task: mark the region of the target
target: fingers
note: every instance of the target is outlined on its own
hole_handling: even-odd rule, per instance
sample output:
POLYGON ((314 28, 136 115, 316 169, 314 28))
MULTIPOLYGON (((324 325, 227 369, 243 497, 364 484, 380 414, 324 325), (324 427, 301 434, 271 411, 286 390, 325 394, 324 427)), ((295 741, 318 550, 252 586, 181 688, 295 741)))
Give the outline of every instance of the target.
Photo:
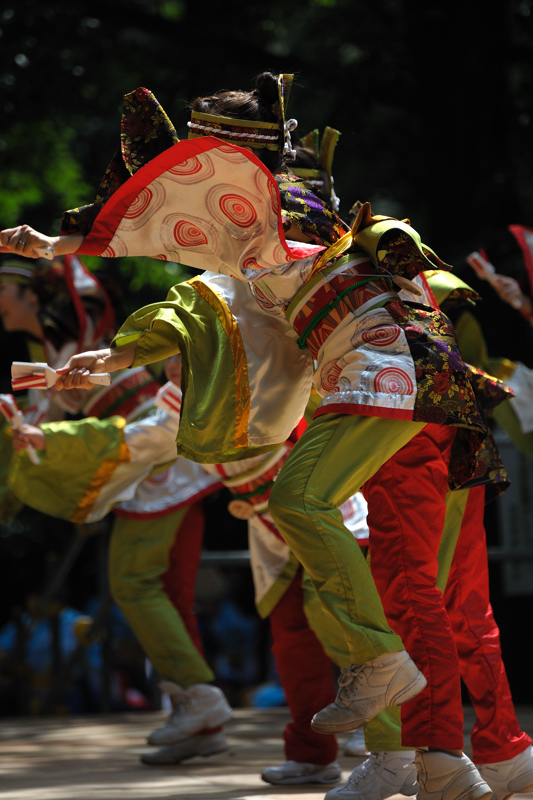
POLYGON ((34 247, 39 246, 48 245, 47 237, 43 236, 27 225, 22 225, 14 228, 3 229, 0 233, 0 242, 2 246, 9 249, 9 251, 21 256, 37 259, 40 255, 34 251, 34 247))
POLYGON ((22 430, 14 429, 13 432, 13 447, 16 452, 27 449, 31 447, 37 450, 46 450, 46 437, 44 432, 39 427, 24 425, 22 430))
POLYGON ((13 433, 13 437, 12 441, 15 452, 18 452, 27 448, 31 444, 29 440, 26 435, 22 432, 14 428, 13 433))
POLYGON ((59 376, 55 384, 56 391, 76 389, 91 389, 95 387, 88 381, 88 377, 91 373, 91 371, 84 367, 71 367, 66 366, 57 371, 59 376))

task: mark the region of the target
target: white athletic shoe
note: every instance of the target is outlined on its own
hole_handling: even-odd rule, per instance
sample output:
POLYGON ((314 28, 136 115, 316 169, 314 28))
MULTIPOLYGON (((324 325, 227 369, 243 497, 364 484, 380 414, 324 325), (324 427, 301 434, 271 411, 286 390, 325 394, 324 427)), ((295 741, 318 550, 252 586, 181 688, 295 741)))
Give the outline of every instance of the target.
POLYGON ((466 755, 456 756, 446 752, 438 751, 415 751, 415 764, 417 769, 419 788, 416 800, 480 800, 493 796, 490 787, 483 779, 477 769, 466 755))
POLYGON ((491 788, 496 800, 504 800, 514 793, 521 794, 533 791, 533 747, 529 746, 521 753, 509 760, 487 764, 476 765, 481 776, 491 788))
POLYGON ((338 763, 334 762, 327 765, 321 765, 292 761, 287 761, 278 766, 266 767, 261 776, 263 781, 271 784, 282 785, 311 784, 326 784, 335 783, 341 780, 342 772, 338 763))
POLYGON ((206 728, 216 728, 228 722, 232 716, 232 711, 222 691, 217 687, 207 684, 196 684, 185 690, 170 681, 163 681, 160 685, 161 689, 169 693, 172 700, 173 710, 166 722, 165 726, 152 732, 148 738, 148 743, 156 746, 176 743, 190 738, 206 728))
POLYGON ((328 791, 324 800, 383 800, 397 794, 408 796, 415 795, 418 787, 416 769, 413 761, 414 757, 414 751, 398 751, 394 752, 372 752, 369 758, 354 769, 347 783, 328 791))
POLYGON ((344 748, 344 755, 354 757, 366 757, 370 755, 366 748, 364 732, 364 728, 362 727, 355 730, 350 736, 346 742, 344 748))
POLYGON ((142 755, 140 759, 143 764, 153 765, 178 764, 186 760, 197 756, 201 756, 205 757, 226 751, 228 747, 224 733, 221 731, 209 734, 199 734, 183 741, 177 743, 164 746, 157 750, 142 755))
POLYGON ((342 669, 338 682, 339 688, 335 702, 315 714, 311 722, 312 729, 321 733, 338 733, 351 731, 362 726, 388 706, 398 706, 418 695, 427 686, 427 681, 406 652, 402 650, 384 654, 368 662, 342 669))

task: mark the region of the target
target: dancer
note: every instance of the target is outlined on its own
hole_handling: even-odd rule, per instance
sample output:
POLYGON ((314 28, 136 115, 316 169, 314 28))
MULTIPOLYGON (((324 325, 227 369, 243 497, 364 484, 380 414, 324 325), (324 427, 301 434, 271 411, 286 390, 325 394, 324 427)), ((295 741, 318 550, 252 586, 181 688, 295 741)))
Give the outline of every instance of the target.
MULTIPOLYGON (((29 505, 51 515, 80 522, 100 520, 113 508, 115 517, 111 533, 108 567, 111 591, 147 656, 162 678, 162 689, 168 692, 175 708, 164 726, 148 736, 149 744, 160 745, 186 740, 203 733, 198 754, 208 755, 228 749, 221 727, 232 715, 223 693, 212 684, 215 676, 203 657, 203 648, 193 610, 195 578, 199 567, 203 534, 203 515, 198 501, 221 485, 218 479, 209 475, 200 466, 181 458, 176 460, 175 439, 179 421, 179 389, 169 392, 170 383, 158 391, 150 403, 141 391, 136 404, 131 384, 136 372, 121 375, 113 386, 101 393, 94 408, 100 417, 26 428, 13 439, 18 454, 13 459, 9 477, 12 491, 29 505), (43 453, 41 464, 35 467, 21 452, 30 443, 43 453), (171 464, 164 470, 151 477, 154 467, 171 464)), ((179 382, 179 367, 167 363, 168 372, 179 382)))
MULTIPOLYGON (((444 529, 439 547, 437 585, 442 592, 459 656, 461 676, 468 688, 477 716, 471 739, 474 760, 480 772, 499 800, 514 792, 527 793, 533 784, 533 755, 530 737, 521 730, 517 720, 501 655, 499 632, 493 617, 488 590, 488 568, 483 520, 485 485, 493 498, 509 484, 493 439, 489 434, 480 456, 480 468, 471 483, 472 487, 447 493, 444 529)), ((382 739, 376 747, 372 731, 368 729, 366 739, 372 754, 369 760, 355 768, 347 783, 328 792, 327 800, 360 800, 376 791, 383 797, 399 792, 407 794, 408 763, 397 755, 381 754, 382 739)), ((432 288, 447 314, 458 306, 464 308, 475 302, 478 296, 462 281, 450 273, 433 272, 417 278, 427 304, 437 305, 432 288)), ((394 521, 386 520, 387 499, 382 494, 392 491, 384 473, 380 471, 365 488, 373 502, 374 518, 369 525, 389 526, 388 540, 394 553, 397 546, 406 552, 402 529, 397 530, 394 521), (380 493, 380 480, 384 491, 380 493)), ((506 396, 501 387, 487 376, 478 375, 484 395, 482 405, 488 409, 506 396)), ((407 464, 419 457, 431 458, 432 449, 430 441, 425 453, 419 455, 409 443, 391 461, 401 470, 400 455, 407 464)), ((405 601, 398 587, 382 587, 382 591, 396 591, 404 615, 413 601, 405 601)), ((423 516, 423 508, 406 511, 406 519, 423 516)), ((409 703, 401 712, 409 710, 409 703)))
POLYGON ((471 363, 505 380, 515 392, 515 397, 500 405, 495 411, 494 417, 516 446, 529 457, 533 457, 533 377, 531 353, 531 326, 533 319, 531 312, 533 271, 533 259, 531 245, 531 230, 522 226, 511 224, 502 239, 506 244, 506 254, 502 254, 502 246, 495 251, 500 260, 494 266, 489 259, 490 250, 471 253, 466 260, 478 277, 488 282, 496 292, 478 304, 475 310, 472 306, 459 308, 454 314, 454 322, 462 350, 471 363), (502 335, 497 343, 490 330, 490 323, 495 314, 501 315, 505 321, 503 331, 513 332, 513 336, 502 335), (511 275, 499 273, 502 269, 508 269, 511 275), (515 330, 519 331, 519 336, 514 336, 515 330))
MULTIPOLYGON (((286 763, 266 768, 262 776, 271 783, 334 783, 342 777, 340 767, 335 761, 337 750, 335 737, 316 734, 310 728, 310 720, 323 703, 334 699, 330 660, 325 654, 319 639, 339 666, 347 666, 348 658, 328 635, 329 626, 312 600, 309 586, 303 591, 301 570, 277 532, 267 508, 271 484, 288 454, 291 443, 276 451, 242 461, 203 468, 222 480, 235 497, 230 506, 231 510, 249 518, 249 539, 258 610, 262 616, 270 615, 276 661, 293 719, 284 732, 286 763), (298 652, 298 670, 292 658, 298 652)), ((139 601, 153 582, 146 573, 147 555, 162 552, 150 531, 132 529, 131 513, 153 517, 154 507, 161 514, 161 500, 153 497, 153 489, 162 489, 173 506, 184 493, 168 497, 169 480, 162 484, 160 474, 149 494, 150 478, 137 487, 134 498, 122 503, 115 512, 127 514, 123 522, 125 544, 135 539, 137 547, 117 549, 117 522, 113 528, 110 552, 110 575, 112 591, 143 644, 143 634, 158 628, 152 612, 150 625, 134 625, 143 615, 144 604, 139 601), (143 564, 142 580, 133 581, 131 559, 143 564)), ((63 456, 45 464, 46 470, 32 470, 27 459, 16 459, 11 478, 13 488, 34 504, 45 494, 50 512, 63 517, 66 497, 63 491, 54 494, 53 487, 64 485, 63 472, 70 473, 69 459, 63 448, 63 456), (44 474, 50 489, 43 494, 37 481, 44 474)), ((145 764, 180 763, 187 758, 219 752, 220 737, 209 730, 174 742, 171 722, 165 732, 149 737, 150 744, 165 744, 160 750, 141 756, 145 764)), ((127 425, 125 429, 126 442, 132 445, 134 429, 149 431, 148 441, 163 460, 172 457, 160 439, 165 427, 160 416, 157 421, 146 419, 139 425, 127 425)), ((81 485, 93 485, 100 461, 93 442, 90 458, 82 458, 87 474, 81 485)), ((168 664, 160 664, 151 645, 144 648, 161 673, 167 676, 164 687, 177 695, 175 683, 168 680, 168 664)), ((93 493, 95 512, 84 502, 78 502, 92 520, 106 511, 102 498, 93 493)), ((358 517, 351 502, 345 512, 346 521, 353 531, 357 529, 358 517)), ((168 652, 174 638, 159 632, 160 650, 168 652)), ((117 494, 112 475, 105 490, 107 502, 117 494)), ((43 443, 27 428, 27 439, 38 446, 43 443)), ((195 572, 189 558, 181 570, 195 572)), ((132 455, 138 457, 143 450, 138 441, 132 455)), ((133 477, 129 461, 131 485, 127 489, 127 494, 133 494, 133 477)), ((83 434, 80 423, 74 423, 68 434, 74 435, 77 426, 83 434)), ((159 517, 151 522, 160 528, 163 521, 159 517)), ((189 492, 195 485, 189 470, 189 492)), ((107 448, 104 453, 108 465, 110 453, 107 448)), ((125 491, 124 478, 118 484, 125 491)), ((170 440, 174 447, 175 430, 170 440)), ((167 361, 166 372, 173 360, 167 361)))
MULTIPOLYGON (((405 223, 374 218, 365 204, 351 232, 346 230, 317 200, 290 190, 292 181, 280 181, 288 235, 294 239, 314 239, 317 245, 295 244, 292 251, 281 236, 273 178, 250 154, 217 141, 246 133, 247 146, 263 147, 267 135, 276 149, 283 144, 285 123, 265 120, 272 116, 272 102, 264 104, 259 121, 249 119, 242 131, 244 97, 229 93, 196 103, 191 123, 194 136, 216 130, 219 138, 178 144, 150 162, 150 176, 169 174, 161 193, 152 180, 149 194, 157 199, 148 216, 142 211, 123 229, 119 220, 101 238, 99 223, 119 211, 127 191, 115 193, 113 202, 104 206, 88 237, 73 232, 57 242, 24 226, 1 233, 3 244, 30 255, 37 244, 85 249, 133 254, 138 248, 147 254, 177 258, 175 242, 168 239, 155 206, 173 208, 172 229, 184 246, 179 259, 198 267, 209 252, 209 268, 253 282, 254 297, 275 315, 285 309, 301 343, 319 363, 315 381, 324 398, 316 418, 291 453, 272 491, 271 511, 285 539, 309 573, 325 608, 342 625, 354 667, 342 674, 337 701, 315 716, 314 727, 330 733, 358 727, 388 705, 399 705, 417 695, 426 684, 388 624, 367 567, 353 539, 350 544, 336 508, 363 485, 401 447, 424 428, 432 427, 457 484, 475 469, 475 453, 485 430, 450 328, 437 312, 400 303, 393 284, 440 263, 405 223), (438 394, 439 375, 449 381, 447 395, 438 394), (253 205, 238 185, 241 179, 253 192, 253 205), (213 216, 206 223, 204 196, 213 216), (147 224, 155 235, 147 246, 147 224), (228 219, 235 233, 228 240, 228 219), (324 243, 338 242, 324 253, 324 243), (187 209, 178 206, 187 195, 187 209)), ((422 776, 421 794, 435 790, 476 799, 491 793, 469 760, 462 753, 462 722, 454 712, 450 736, 434 730, 429 742, 418 738, 412 745, 433 747, 435 752, 417 756, 421 773, 429 764, 430 786, 422 776)), ((176 334, 163 346, 162 329, 173 324, 164 310, 157 323, 139 315, 117 340, 119 352, 73 358, 65 369, 64 387, 83 386, 88 369, 100 371, 133 364, 135 358, 153 357, 176 344, 176 334)), ((448 647, 448 629, 444 608, 434 607, 430 628, 438 631, 442 651, 448 647)), ((457 706, 458 680, 449 689, 449 705, 457 706)), ((404 565, 416 574, 422 565, 404 565)), ((448 666, 458 676, 457 659, 448 666)), ((283 96, 276 110, 282 118, 283 96)), ((144 175, 132 178, 136 187, 144 175)))
MULTIPOLYGON (((88 271, 78 257, 69 254, 62 259, 56 259, 51 263, 39 258, 33 264, 26 259, 5 258, 0 263, 0 317, 5 330, 24 333, 31 360, 46 363, 53 367, 61 365, 70 355, 88 348, 104 346, 114 332, 114 312, 108 293, 94 274, 88 271)), ((77 413, 88 399, 87 393, 38 392, 29 390, 27 406, 39 406, 39 410, 31 419, 50 421, 63 418, 66 413, 77 413)))

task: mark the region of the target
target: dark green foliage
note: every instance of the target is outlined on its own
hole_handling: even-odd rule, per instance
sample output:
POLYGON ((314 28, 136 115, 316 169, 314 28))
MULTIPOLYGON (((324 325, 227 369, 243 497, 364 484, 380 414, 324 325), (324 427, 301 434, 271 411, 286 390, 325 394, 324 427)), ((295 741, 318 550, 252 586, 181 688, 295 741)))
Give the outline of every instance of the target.
MULTIPOLYGON (((254 75, 265 68, 298 73, 289 110, 299 121, 300 133, 328 124, 343 131, 336 157, 336 186, 345 214, 355 199, 371 200, 376 211, 409 218, 446 261, 457 259, 481 243, 493 227, 514 222, 533 225, 533 161, 530 154, 533 111, 533 0, 496 0, 492 3, 433 0, 308 0, 292 5, 279 1, 206 4, 198 0, 76 0, 72 2, 20 0, 8 4, 0 16, 2 60, 2 98, 0 211, 2 226, 24 221, 53 232, 63 209, 89 201, 117 144, 122 94, 142 84, 153 91, 185 137, 186 105, 193 97, 225 88, 249 88, 254 75)), ((169 276, 159 262, 136 266, 135 291, 146 282, 166 287, 169 276)), ((134 267, 114 264, 128 278, 134 267)))

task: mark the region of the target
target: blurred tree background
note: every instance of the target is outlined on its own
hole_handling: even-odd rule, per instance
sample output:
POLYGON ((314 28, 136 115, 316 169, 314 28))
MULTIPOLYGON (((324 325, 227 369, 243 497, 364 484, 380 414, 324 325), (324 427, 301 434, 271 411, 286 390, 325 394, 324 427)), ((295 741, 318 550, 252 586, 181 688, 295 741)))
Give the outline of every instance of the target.
MULTIPOLYGON (((5 0, 0 16, 0 225, 6 227, 24 222, 50 233, 57 233, 62 210, 91 201, 107 164, 117 147, 123 95, 141 85, 151 89, 185 138, 188 103, 197 96, 228 88, 250 89, 255 75, 265 69, 296 74, 289 111, 299 122, 299 134, 329 125, 342 131, 335 161, 336 190, 341 199, 341 216, 355 200, 371 200, 374 211, 409 219, 441 257, 455 266, 511 223, 533 226, 533 0, 304 0, 290 5, 286 0, 210 3, 180 0, 5 0)), ((161 297, 167 288, 186 274, 180 267, 145 258, 105 264, 119 277, 127 311, 161 297)), ((12 349, 17 340, 0 332, 4 363, 24 356, 12 349)), ((516 607, 501 607, 513 637, 511 618, 521 621, 516 607)), ((1 552, 15 558, 13 536, 1 552)), ((515 653, 517 671, 523 654, 515 653)), ((102 266, 87 258, 90 267, 102 266)))
MULTIPOLYGON (((46 0, 8 0, 1 15, 1 151, 0 218, 3 226, 24 222, 55 232, 62 210, 90 201, 118 141, 122 95, 143 84, 153 91, 177 126, 180 135, 186 136, 186 105, 195 96, 227 88, 250 88, 254 76, 265 68, 297 74, 289 112, 299 120, 299 133, 330 125, 342 131, 335 164, 337 190, 345 213, 355 199, 371 200, 376 211, 409 218, 441 256, 452 263, 483 243, 494 229, 509 223, 533 224, 533 160, 530 155, 533 120, 533 1, 527 0, 460 1, 456 0, 306 0, 297 4, 226 1, 210 5, 189 0, 46 0)), ((163 265, 153 262, 120 267, 134 289, 172 283, 163 265)))

